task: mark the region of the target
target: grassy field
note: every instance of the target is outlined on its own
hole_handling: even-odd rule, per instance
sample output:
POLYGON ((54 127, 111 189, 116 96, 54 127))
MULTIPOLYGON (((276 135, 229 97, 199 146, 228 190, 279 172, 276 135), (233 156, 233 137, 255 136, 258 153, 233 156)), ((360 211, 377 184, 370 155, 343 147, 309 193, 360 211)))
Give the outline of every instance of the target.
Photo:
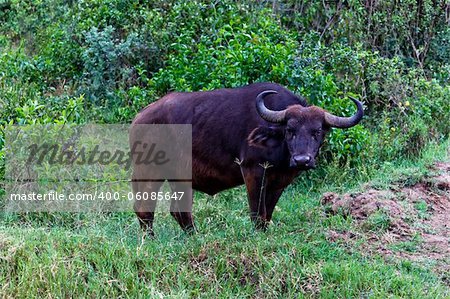
MULTIPOLYGON (((437 271, 433 262, 416 262, 393 255, 370 254, 363 224, 341 214, 329 214, 319 200, 324 192, 356 192, 367 188, 369 182, 355 181, 349 177, 337 185, 330 176, 313 186, 304 175, 285 192, 275 212, 273 223, 266 233, 255 231, 249 221, 245 191, 241 187, 211 197, 196 193, 194 207, 199 233, 192 236, 184 235, 169 215, 158 215, 155 225, 156 239, 143 239, 133 213, 89 214, 2 214, 0 221, 0 292, 3 297, 144 297, 172 297, 176 298, 195 297, 231 297, 276 298, 280 297, 367 298, 405 297, 426 298, 450 298, 449 274, 437 271), (329 239, 332 231, 353 231, 361 236, 354 242, 340 242, 329 239)), ((369 185, 385 189, 396 182, 419 181, 430 173, 430 166, 436 161, 448 160, 449 142, 439 146, 431 145, 418 160, 386 164, 382 167, 383 171, 372 176, 369 185)), ((395 252, 408 251, 406 247, 393 243, 391 247, 395 252)), ((370 233, 383 234, 383 226, 373 226, 370 233)), ((420 239, 415 242, 420 246, 420 239)))

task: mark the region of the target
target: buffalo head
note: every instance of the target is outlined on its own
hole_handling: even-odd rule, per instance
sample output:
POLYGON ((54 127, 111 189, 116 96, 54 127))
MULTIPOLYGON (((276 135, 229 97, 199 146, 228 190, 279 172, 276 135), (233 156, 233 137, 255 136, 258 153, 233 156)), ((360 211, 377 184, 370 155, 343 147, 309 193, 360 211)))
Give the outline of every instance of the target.
POLYGON ((348 128, 354 126, 360 122, 363 116, 363 106, 358 100, 351 98, 357 107, 357 111, 352 117, 338 117, 318 107, 314 106, 305 107, 301 105, 292 105, 281 111, 274 111, 267 108, 264 103, 264 96, 278 92, 271 90, 260 92, 256 99, 256 107, 259 114, 263 119, 269 122, 280 124, 280 126, 272 127, 259 127, 252 132, 249 137, 249 142, 254 145, 269 144, 278 144, 284 142, 290 154, 289 161, 290 166, 304 170, 315 168, 315 160, 326 133, 332 128, 348 128))

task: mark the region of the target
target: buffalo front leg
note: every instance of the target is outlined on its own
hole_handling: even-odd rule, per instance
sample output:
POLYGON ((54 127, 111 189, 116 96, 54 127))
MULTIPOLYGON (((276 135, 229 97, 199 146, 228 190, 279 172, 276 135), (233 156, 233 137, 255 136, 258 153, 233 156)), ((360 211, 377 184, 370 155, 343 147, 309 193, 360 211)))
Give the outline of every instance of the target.
POLYGON ((132 181, 132 185, 134 196, 134 210, 137 216, 140 225, 143 230, 150 235, 154 236, 153 228, 153 224, 156 205, 157 201, 155 200, 151 200, 151 194, 156 192, 157 194, 164 181, 132 181))
POLYGON ((169 181, 173 196, 171 200, 170 211, 171 214, 180 226, 185 232, 190 234, 196 231, 192 215, 193 197, 193 192, 191 182, 170 182, 169 181))
POLYGON ((256 228, 260 230, 266 230, 267 226, 267 222, 266 220, 267 216, 266 203, 266 189, 267 185, 265 179, 265 172, 261 169, 244 169, 242 170, 247 191, 250 213, 250 217, 256 228))
POLYGON ((265 219, 264 219, 266 223, 270 223, 274 209, 276 205, 284 190, 284 188, 282 189, 272 190, 268 189, 266 193, 266 215, 265 219))

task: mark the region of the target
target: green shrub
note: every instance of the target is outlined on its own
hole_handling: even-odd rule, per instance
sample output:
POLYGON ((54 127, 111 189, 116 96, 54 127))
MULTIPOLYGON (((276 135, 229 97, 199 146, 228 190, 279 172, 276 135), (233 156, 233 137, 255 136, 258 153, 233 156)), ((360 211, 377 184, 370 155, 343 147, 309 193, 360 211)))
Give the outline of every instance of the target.
POLYGON ((84 67, 81 91, 88 96, 89 100, 93 101, 97 105, 112 107, 108 102, 117 102, 115 91, 128 88, 137 84, 138 80, 138 75, 136 67, 139 63, 139 58, 146 55, 150 56, 154 48, 144 44, 137 34, 132 33, 124 40, 120 40, 115 37, 115 31, 113 27, 108 26, 101 32, 95 27, 85 34, 86 46, 83 51, 82 56, 84 67))
MULTIPOLYGON (((257 81, 272 81, 286 84, 291 71, 290 66, 297 44, 292 34, 285 32, 276 21, 264 17, 270 12, 264 10, 257 13, 254 20, 247 14, 241 14, 237 6, 229 6, 234 9, 226 13, 219 24, 214 24, 214 30, 203 32, 196 27, 186 26, 175 43, 171 44, 170 53, 166 60, 165 67, 155 74, 150 83, 152 88, 156 89, 159 94, 163 94, 170 90, 186 91, 205 90, 223 87, 233 87, 240 86, 257 81), (199 36, 195 36, 197 29, 199 36), (191 46, 192 41, 196 44, 191 46)), ((208 18, 202 26, 207 28, 215 22, 215 18, 208 18)), ((220 18, 215 13, 213 17, 220 18)), ((193 6, 192 2, 187 6, 193 6)))

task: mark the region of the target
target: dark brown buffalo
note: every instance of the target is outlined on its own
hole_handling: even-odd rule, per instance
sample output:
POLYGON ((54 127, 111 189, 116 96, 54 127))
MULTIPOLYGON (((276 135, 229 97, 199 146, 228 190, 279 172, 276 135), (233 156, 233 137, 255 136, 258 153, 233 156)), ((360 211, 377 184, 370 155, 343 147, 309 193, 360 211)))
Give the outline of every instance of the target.
MULTIPOLYGON (((307 105, 305 99, 299 97, 280 85, 272 83, 256 83, 244 87, 200 92, 171 93, 143 109, 134 119, 133 124, 192 124, 192 188, 212 195, 227 189, 246 184, 251 218, 257 228, 265 229, 272 216, 275 206, 283 191, 301 171, 316 167, 316 158, 325 135, 331 128, 349 128, 359 123, 363 117, 363 107, 359 101, 352 99, 357 107, 357 112, 352 117, 337 117, 318 107, 307 105)), ((184 212, 170 212, 184 230, 189 231, 194 228, 192 213, 192 189, 179 183, 170 185, 188 194, 189 210, 184 212)), ((135 201, 135 211, 142 227, 153 235, 152 225, 154 217, 154 201, 135 201)), ((137 182, 136 178, 137 172, 146 171, 142 169, 134 169, 132 186, 134 192, 154 192, 159 190, 164 181, 137 182)))

